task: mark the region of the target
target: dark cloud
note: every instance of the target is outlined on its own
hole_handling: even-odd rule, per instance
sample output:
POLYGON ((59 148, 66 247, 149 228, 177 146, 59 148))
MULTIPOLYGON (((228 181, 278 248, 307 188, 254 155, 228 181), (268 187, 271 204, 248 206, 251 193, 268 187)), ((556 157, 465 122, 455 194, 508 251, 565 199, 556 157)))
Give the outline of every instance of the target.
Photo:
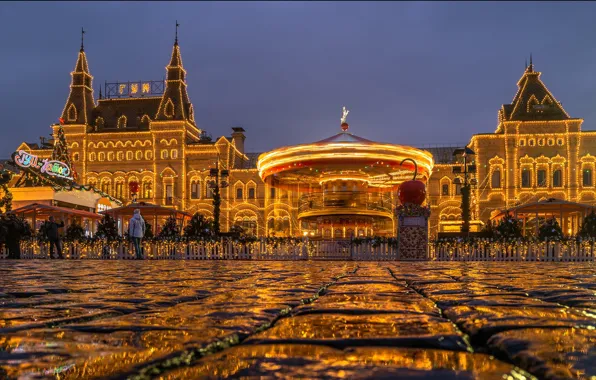
POLYGON ((527 56, 532 52, 536 69, 543 72, 543 80, 572 116, 585 118, 584 129, 593 129, 596 118, 596 79, 592 73, 596 62, 596 50, 594 46, 596 3, 382 2, 144 2, 51 2, 9 3, 0 3, 1 73, 0 79, 4 137, 0 142, 0 156, 8 156, 22 140, 35 141, 39 135, 47 135, 64 106, 80 40, 80 26, 86 28, 86 48, 96 91, 104 81, 161 79, 171 51, 176 18, 181 23, 180 40, 184 64, 188 72, 189 91, 200 126, 216 136, 229 133, 230 126, 241 125, 247 130, 247 149, 260 152, 282 145, 314 141, 338 132, 342 104, 351 109, 349 120, 352 132, 374 140, 416 145, 466 142, 473 133, 494 131, 498 107, 512 99, 527 56))

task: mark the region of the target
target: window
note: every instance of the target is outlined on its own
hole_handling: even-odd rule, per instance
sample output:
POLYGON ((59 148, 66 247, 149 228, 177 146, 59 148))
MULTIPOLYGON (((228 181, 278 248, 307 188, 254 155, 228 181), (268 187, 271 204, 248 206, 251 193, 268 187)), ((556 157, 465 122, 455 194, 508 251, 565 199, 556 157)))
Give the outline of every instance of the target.
POLYGON ((168 159, 168 150, 162 150, 161 153, 161 158, 164 159, 168 159))
POLYGON ((145 181, 143 184, 143 198, 148 199, 152 198, 152 183, 149 181, 145 181))
POLYGON ((535 140, 533 139, 529 139, 528 144, 530 146, 534 146, 535 144, 535 140))
POLYGON ((166 184, 166 205, 173 205, 173 186, 172 184, 168 184, 167 186, 166 184))
POLYGON ((592 177, 592 169, 584 169, 583 174, 583 186, 586 187, 592 186, 593 182, 592 177))
POLYGON ((117 159, 118 161, 122 161, 124 157, 124 153, 120 151, 118 152, 117 153, 117 159))
POLYGON ((546 174, 546 170, 542 169, 538 169, 540 170, 537 170, 537 186, 540 187, 546 187, 547 185, 546 174))
POLYGON ((136 160, 142 160, 143 155, 141 151, 136 151, 135 156, 136 160))
POLYGON ((123 198, 123 182, 117 182, 116 185, 116 192, 115 196, 116 198, 121 199, 123 198))
POLYGON ((200 182, 196 181, 192 181, 191 186, 191 198, 194 199, 199 199, 200 197, 200 182))
POLYGON ((243 189, 240 187, 239 186, 236 190, 236 199, 239 200, 243 199, 243 189))
POLYGON ((103 181, 101 184, 101 191, 107 194, 109 194, 110 190, 110 183, 107 181, 103 181))
POLYGON ((248 189, 248 198, 251 199, 255 199, 255 189, 256 188, 252 187, 248 189))
POLYGON ((96 157, 96 153, 94 152, 93 152, 89 154, 89 161, 95 161, 96 157))
POLYGON ((442 187, 441 194, 444 196, 448 196, 449 194, 449 185, 447 184, 443 184, 442 187))
POLYGON ((210 181, 207 181, 206 184, 206 197, 208 198, 212 198, 213 196, 213 189, 210 185, 210 181))
POLYGON ((270 198, 273 199, 275 198, 275 189, 276 188, 272 187, 270 189, 270 198))
POLYGON ((560 169, 556 169, 553 173, 553 187, 562 187, 562 170, 560 169))
POLYGON ((524 139, 520 139, 519 142, 519 146, 525 146, 526 144, 526 140, 524 139))
POLYGON ((78 153, 74 153, 73 156, 73 161, 76 162, 79 160, 79 155, 78 153))
POLYGON ((146 150, 145 153, 145 159, 147 160, 151 160, 153 155, 151 150, 146 150))
POLYGON ((540 146, 544 146, 544 139, 538 139, 538 145, 540 146))
POLYGON ((491 187, 496 189, 497 188, 501 188, 501 173, 500 169, 495 169, 492 174, 491 181, 491 187))
POLYGON ((172 149, 171 152, 170 157, 173 159, 177 159, 177 152, 179 152, 175 149, 172 149))
POLYGON ((134 156, 132 151, 127 151, 126 154, 126 158, 128 161, 133 160, 134 156))
POLYGON ((113 161, 115 156, 114 152, 108 152, 107 157, 108 161, 113 161))
POLYGON ((98 155, 98 160, 100 161, 104 161, 105 159, 105 154, 104 152, 100 152, 98 155))
POLYGON ((118 119, 117 128, 126 128, 127 124, 127 120, 126 116, 123 115, 118 119))
POLYGON ((521 187, 523 188, 527 188, 531 187, 531 175, 530 170, 525 169, 523 170, 522 171, 522 180, 521 187))
POLYGON ((548 145, 551 146, 555 145, 554 144, 554 139, 550 139, 549 137, 548 141, 548 145))
POLYGON ((455 184, 455 194, 457 195, 461 195, 461 192, 462 184, 455 184))
POLYGON ((564 144, 564 140, 562 138, 558 138, 560 139, 557 139, 557 145, 562 146, 564 144))

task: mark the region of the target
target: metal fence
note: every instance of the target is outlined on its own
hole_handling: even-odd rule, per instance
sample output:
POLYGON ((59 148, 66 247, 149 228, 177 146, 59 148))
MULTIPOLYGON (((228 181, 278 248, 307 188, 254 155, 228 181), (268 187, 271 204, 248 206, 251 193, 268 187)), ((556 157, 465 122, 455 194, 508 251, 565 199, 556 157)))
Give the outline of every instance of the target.
MULTIPOLYGON (((398 260, 397 248, 386 244, 374 245, 370 243, 365 243, 358 245, 353 244, 349 241, 310 241, 306 239, 296 242, 269 243, 266 239, 251 243, 238 243, 231 241, 185 243, 149 242, 143 244, 143 258, 150 260, 318 260, 398 260)), ((79 243, 65 243, 63 245, 63 255, 68 259, 135 259, 134 247, 128 242, 120 243, 87 245, 79 243)), ((21 259, 49 259, 49 244, 40 244, 33 242, 22 242, 21 247, 21 259)), ((4 247, 0 252, 0 259, 8 258, 8 253, 4 247)))
MULTIPOLYGON (((391 261, 400 260, 397 247, 393 244, 365 242, 358 244, 348 241, 310 241, 306 239, 296 242, 271 243, 264 239, 251 243, 239 243, 231 241, 184 243, 148 242, 143 244, 143 258, 149 260, 350 260, 391 261)), ((561 262, 596 262, 595 242, 568 242, 508 243, 490 242, 479 244, 429 244, 428 261, 489 261, 496 262, 513 261, 517 262, 530 261, 561 262)), ((64 243, 63 254, 68 259, 126 260, 135 258, 133 246, 129 243, 100 244, 88 245, 77 243, 64 243)), ((49 259, 49 245, 26 242, 21 244, 21 259, 49 259)), ((0 252, 0 259, 6 259, 9 255, 4 247, 0 252)))
POLYGON ((457 244, 431 245, 429 251, 431 260, 442 261, 513 261, 517 262, 530 261, 563 262, 579 262, 596 261, 595 254, 594 241, 578 242, 573 241, 559 242, 535 242, 529 243, 520 241, 504 243, 498 242, 485 242, 478 244, 455 243, 457 244))

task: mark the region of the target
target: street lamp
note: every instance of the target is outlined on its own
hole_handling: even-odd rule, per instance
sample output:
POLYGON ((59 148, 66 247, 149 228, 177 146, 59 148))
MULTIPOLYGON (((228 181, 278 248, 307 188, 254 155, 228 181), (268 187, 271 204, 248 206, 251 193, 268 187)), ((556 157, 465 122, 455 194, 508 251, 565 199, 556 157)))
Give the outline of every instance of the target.
POLYGON ((214 231, 216 235, 219 235, 220 229, 220 221, 219 223, 221 200, 220 189, 225 188, 229 186, 227 179, 229 175, 229 171, 224 169, 220 170, 219 167, 219 157, 215 168, 211 168, 209 176, 213 179, 211 179, 208 186, 212 189, 212 193, 214 212, 213 211, 214 219, 214 231))
POLYGON ((476 172, 476 166, 473 159, 475 154, 473 150, 467 147, 454 149, 453 156, 457 158, 462 157, 463 159, 463 168, 460 166, 454 166, 452 169, 454 174, 463 174, 463 184, 459 177, 454 180, 454 184, 458 185, 462 185, 461 190, 461 194, 462 200, 461 204, 462 216, 462 220, 461 233, 467 236, 469 235, 471 214, 470 213, 470 202, 471 186, 478 184, 475 178, 471 178, 476 172))

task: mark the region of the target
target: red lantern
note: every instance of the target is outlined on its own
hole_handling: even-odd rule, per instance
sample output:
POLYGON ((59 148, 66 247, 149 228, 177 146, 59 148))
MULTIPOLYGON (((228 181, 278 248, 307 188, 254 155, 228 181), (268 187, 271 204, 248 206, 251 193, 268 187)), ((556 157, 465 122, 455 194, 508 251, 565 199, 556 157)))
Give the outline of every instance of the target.
POLYGON ((413 159, 407 158, 400 163, 401 166, 406 160, 412 161, 414 164, 414 176, 413 180, 403 182, 399 187, 398 194, 399 199, 402 204, 410 203, 420 205, 425 201, 426 197, 426 188, 424 183, 416 180, 417 170, 417 164, 413 159))

